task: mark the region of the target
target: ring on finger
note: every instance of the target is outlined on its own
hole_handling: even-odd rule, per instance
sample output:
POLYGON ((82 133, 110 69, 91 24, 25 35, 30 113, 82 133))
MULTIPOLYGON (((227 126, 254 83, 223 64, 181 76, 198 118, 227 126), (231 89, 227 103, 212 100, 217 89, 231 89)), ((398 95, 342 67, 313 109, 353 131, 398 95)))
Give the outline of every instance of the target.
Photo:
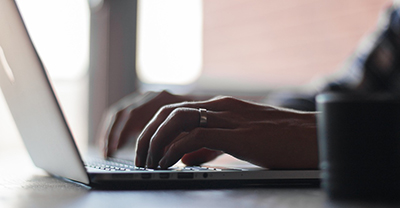
POLYGON ((207 115, 207 110, 203 108, 199 108, 200 119, 199 122, 199 127, 206 127, 208 122, 207 115))

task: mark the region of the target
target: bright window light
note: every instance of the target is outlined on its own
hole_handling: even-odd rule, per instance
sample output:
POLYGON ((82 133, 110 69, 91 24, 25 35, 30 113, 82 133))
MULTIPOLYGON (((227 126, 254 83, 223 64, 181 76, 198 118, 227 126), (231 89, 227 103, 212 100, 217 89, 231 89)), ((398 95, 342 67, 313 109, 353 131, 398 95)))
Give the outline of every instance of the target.
MULTIPOLYGON (((85 149, 87 138, 87 107, 88 97, 87 93, 88 89, 87 79, 89 59, 89 37, 90 13, 88 0, 16 0, 17 4, 34 45, 49 75, 73 134, 78 146, 81 150, 85 149)), ((0 139, 4 132, 1 132, 0 139)), ((0 113, 0 118, 4 117, 0 113)))
POLYGON ((55 79, 75 79, 83 76, 87 71, 88 65, 89 43, 89 9, 87 0, 33 0, 17 0, 18 6, 30 35, 42 60, 52 78, 55 79))
POLYGON ((138 40, 137 71, 139 78, 144 82, 158 84, 188 84, 194 81, 199 77, 202 66, 202 0, 143 0, 138 2, 138 40))

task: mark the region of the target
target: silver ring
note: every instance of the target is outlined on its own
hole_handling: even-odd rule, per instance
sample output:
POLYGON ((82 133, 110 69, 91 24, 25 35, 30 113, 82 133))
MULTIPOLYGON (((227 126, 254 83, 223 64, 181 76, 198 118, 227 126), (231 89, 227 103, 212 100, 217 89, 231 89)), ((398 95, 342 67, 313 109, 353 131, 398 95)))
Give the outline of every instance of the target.
POLYGON ((203 108, 199 108, 200 117, 199 124, 200 127, 206 127, 207 125, 207 110, 203 108))

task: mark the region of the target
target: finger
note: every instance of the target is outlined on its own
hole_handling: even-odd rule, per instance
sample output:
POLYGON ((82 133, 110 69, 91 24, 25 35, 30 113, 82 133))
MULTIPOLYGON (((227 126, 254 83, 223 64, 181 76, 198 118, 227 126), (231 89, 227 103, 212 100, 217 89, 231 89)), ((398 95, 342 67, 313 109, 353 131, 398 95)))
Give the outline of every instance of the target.
POLYGON ((208 162, 213 160, 222 154, 224 152, 212 150, 204 148, 201 149, 197 151, 185 154, 181 159, 181 161, 185 164, 189 166, 198 165, 208 162))
POLYGON ((163 155, 163 149, 177 137, 183 132, 187 132, 197 127, 200 117, 199 113, 197 109, 189 108, 177 108, 171 113, 163 123, 159 126, 154 134, 151 139, 149 144, 148 153, 146 161, 146 167, 154 168, 158 166, 158 162, 163 155))
MULTIPOLYGON (((144 129, 138 138, 136 150, 136 165, 140 167, 144 167, 147 161, 148 150, 152 139, 160 125, 164 122, 171 113, 173 111, 180 108, 193 108, 197 110, 199 108, 206 108, 210 112, 215 110, 221 113, 230 113, 226 111, 219 111, 223 109, 224 104, 227 101, 231 101, 231 98, 222 98, 218 100, 211 100, 199 102, 184 102, 182 103, 169 105, 162 107, 144 129)), ((218 118, 215 118, 214 123, 220 125, 214 127, 224 128, 223 124, 226 125, 231 126, 233 120, 221 122, 217 121, 218 118)), ((198 113, 191 119, 197 118, 193 121, 195 125, 198 125, 199 118, 198 113)), ((212 118, 210 122, 209 120, 208 122, 209 127, 211 122, 212 124, 213 122, 212 118)), ((186 123, 182 123, 183 126, 186 123)))
POLYGON ((131 132, 136 130, 133 121, 138 118, 134 116, 136 112, 137 115, 138 110, 136 109, 140 109, 145 102, 156 97, 157 93, 148 92, 141 95, 135 93, 136 97, 132 97, 133 95, 127 97, 122 99, 120 104, 120 110, 115 114, 115 118, 109 131, 108 136, 108 145, 107 152, 108 152, 107 156, 111 156, 116 150, 124 145, 128 139, 131 134, 131 132))
MULTIPOLYGON (((197 109, 189 108, 176 108, 170 115, 158 128, 152 137, 150 141, 147 155, 146 162, 147 167, 155 168, 158 166, 159 160, 163 157, 165 148, 172 142, 181 134, 184 132, 189 132, 199 126, 200 114, 197 109)), ((210 128, 233 129, 237 126, 236 121, 238 119, 232 119, 232 115, 228 112, 216 112, 208 111, 208 122, 207 126, 210 128)))
POLYGON ((159 161, 160 167, 164 169, 174 164, 186 154, 205 148, 218 151, 224 151, 224 147, 225 148, 229 149, 229 143, 227 138, 230 137, 233 130, 219 129, 213 129, 197 128, 191 132, 186 136, 172 144, 170 146, 163 158, 159 161))
POLYGON ((144 116, 137 112, 140 107, 137 107, 133 105, 131 105, 124 110, 124 113, 125 119, 121 119, 120 124, 119 122, 120 127, 115 130, 120 132, 115 132, 115 136, 119 137, 118 138, 118 141, 116 143, 116 149, 122 148, 121 147, 125 144, 126 144, 128 140, 135 132, 139 132, 141 129, 142 121, 144 116))
POLYGON ((110 129, 107 136, 106 152, 106 156, 109 157, 113 155, 117 149, 120 137, 120 133, 122 129, 123 129, 128 118, 127 117, 125 112, 124 111, 120 111, 115 115, 114 120, 111 124, 110 129))
POLYGON ((161 108, 150 121, 145 127, 139 136, 137 141, 136 148, 135 165, 139 167, 145 167, 146 165, 147 158, 150 141, 152 137, 159 127, 167 118, 175 108, 176 107, 172 105, 168 105, 161 108))
POLYGON ((112 151, 110 150, 112 141, 110 137, 111 132, 113 128, 115 128, 117 117, 116 115, 108 115, 108 121, 104 123, 103 127, 103 131, 101 137, 101 138, 103 141, 103 154, 105 158, 111 155, 112 155, 112 151))
MULTIPOLYGON (((160 103, 165 101, 166 92, 162 91, 157 97, 155 97, 153 101, 149 102, 149 100, 143 100, 133 107, 131 105, 127 110, 128 114, 128 118, 120 133, 119 143, 117 148, 121 147, 135 134, 142 131, 146 125, 154 115, 156 112, 153 110, 159 108, 160 103), (138 107, 135 106, 139 105, 138 107)), ((152 99, 154 97, 149 97, 152 99)))
POLYGON ((132 137, 135 132, 137 132, 137 131, 136 127, 135 129, 134 120, 138 119, 136 118, 135 118, 129 117, 127 120, 120 133, 119 139, 117 147, 117 149, 122 148, 128 141, 130 137, 132 137))
POLYGON ((120 114, 128 108, 138 102, 138 100, 148 97, 152 94, 152 92, 148 92, 141 94, 138 92, 133 92, 110 106, 103 115, 100 123, 101 127, 99 134, 95 137, 99 140, 104 157, 109 156, 113 154, 112 149, 110 152, 111 145, 113 138, 110 137, 110 135, 114 134, 114 129, 115 131, 114 125, 118 123, 115 122, 119 122, 120 118, 119 119, 120 114))
POLYGON ((133 132, 142 130, 147 122, 151 119, 152 115, 151 109, 157 109, 164 104, 169 103, 172 98, 168 99, 167 98, 173 96, 165 91, 160 93, 156 92, 148 92, 141 94, 137 92, 130 94, 111 106, 108 111, 108 117, 113 120, 104 124, 101 134, 100 133, 103 147, 103 152, 105 156, 110 156, 119 148, 125 144, 133 132), (140 116, 140 120, 136 119, 140 116))
POLYGON ((149 143, 151 138, 152 132, 154 132, 157 130, 158 126, 152 124, 154 119, 154 117, 144 129, 139 136, 136 144, 136 148, 135 165, 139 167, 145 167, 146 163, 148 149, 149 147, 149 143))
POLYGON ((134 136, 137 136, 137 133, 140 132, 137 128, 135 124, 134 125, 134 120, 138 119, 136 118, 137 119, 129 118, 128 119, 121 131, 119 138, 117 149, 119 149, 126 145, 131 138, 132 140, 134 136))
POLYGON ((166 102, 169 103, 171 98, 168 99, 168 96, 172 96, 168 92, 164 91, 160 93, 152 92, 147 92, 141 95, 138 94, 128 96, 124 98, 116 105, 114 109, 119 106, 119 112, 118 110, 116 121, 114 121, 115 125, 112 126, 116 128, 111 128, 108 135, 109 144, 107 149, 109 153, 108 156, 111 156, 117 149, 122 147, 135 132, 140 132, 145 126, 152 117, 155 112, 152 112, 153 109, 157 109, 166 102))
MULTIPOLYGON (((200 115, 197 109, 189 108, 176 108, 162 124, 158 126, 155 120, 156 125, 151 122, 142 133, 137 144, 136 166, 144 167, 146 164, 150 167, 157 167, 159 159, 163 156, 164 150, 177 136, 183 132, 187 132, 199 126, 200 115)), ((207 111, 208 121, 207 127, 212 128, 219 128, 232 129, 237 127, 239 118, 234 118, 234 115, 229 112, 219 112, 207 111)))
POLYGON ((109 108, 110 111, 115 113, 123 110, 133 105, 136 106, 138 106, 157 96, 160 93, 150 91, 143 93, 143 94, 139 92, 134 92, 124 97, 117 102, 111 105, 109 108))
POLYGON ((104 158, 105 157, 107 157, 108 145, 108 136, 111 126, 114 122, 114 116, 110 116, 112 115, 108 112, 107 112, 105 113, 104 113, 100 122, 100 129, 97 133, 96 138, 101 150, 102 150, 104 158))

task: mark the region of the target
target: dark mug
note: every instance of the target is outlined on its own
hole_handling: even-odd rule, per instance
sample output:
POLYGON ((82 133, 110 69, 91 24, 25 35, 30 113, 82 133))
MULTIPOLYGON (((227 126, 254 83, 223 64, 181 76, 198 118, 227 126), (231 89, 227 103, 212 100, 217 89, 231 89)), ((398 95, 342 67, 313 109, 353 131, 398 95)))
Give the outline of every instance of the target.
POLYGON ((325 93, 317 96, 317 108, 319 112, 317 117, 318 127, 318 138, 320 163, 322 182, 322 186, 330 198, 341 199, 365 199, 369 200, 382 199, 389 199, 400 200, 400 97, 383 94, 361 94, 325 93))

